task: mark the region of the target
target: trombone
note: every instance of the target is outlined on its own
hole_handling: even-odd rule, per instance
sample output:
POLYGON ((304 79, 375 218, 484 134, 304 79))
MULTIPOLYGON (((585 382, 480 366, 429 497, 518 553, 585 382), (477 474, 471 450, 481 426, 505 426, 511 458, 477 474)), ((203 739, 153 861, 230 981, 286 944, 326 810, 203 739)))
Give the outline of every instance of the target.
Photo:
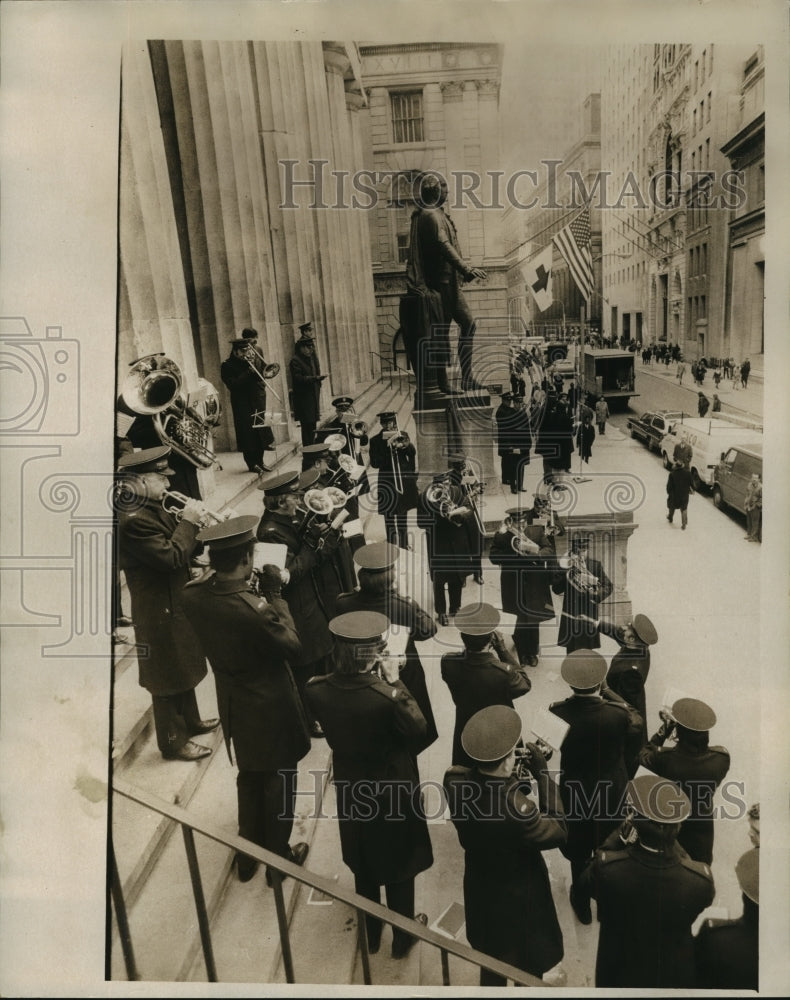
MULTIPOLYGON (((260 380, 266 382, 275 378, 280 372, 280 366, 277 362, 269 363, 266 362, 262 352, 250 342, 242 356, 255 374, 260 380), (253 357, 259 359, 264 364, 263 372, 259 371, 254 362, 253 357)), ((284 402, 273 385, 269 387, 281 404, 284 402)))
POLYGON ((395 430, 391 437, 387 441, 390 450, 394 488, 399 495, 403 495, 404 489, 402 468, 401 468, 398 450, 409 443, 407 435, 399 429, 396 416, 395 423, 395 430))
POLYGON ((484 487, 484 483, 480 481, 472 468, 466 465, 464 473, 472 477, 472 481, 462 479, 462 485, 465 491, 466 497, 469 505, 475 518, 476 524, 481 535, 485 535, 485 527, 476 502, 476 495, 483 492, 484 487))

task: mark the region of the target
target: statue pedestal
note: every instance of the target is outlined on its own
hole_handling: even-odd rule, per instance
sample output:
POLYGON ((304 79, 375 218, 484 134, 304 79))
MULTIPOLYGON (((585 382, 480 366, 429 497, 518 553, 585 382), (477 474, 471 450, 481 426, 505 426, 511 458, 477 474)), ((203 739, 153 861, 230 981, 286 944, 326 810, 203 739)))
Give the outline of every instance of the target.
POLYGON ((644 488, 638 478, 627 473, 598 474, 584 473, 577 476, 562 476, 548 489, 557 522, 565 531, 556 538, 557 556, 566 555, 572 538, 579 534, 590 536, 590 558, 599 560, 613 585, 612 595, 600 606, 602 616, 621 626, 632 619, 632 606, 627 587, 628 540, 638 526, 634 519, 634 513, 645 499, 644 488))
POLYGON ((448 458, 451 453, 463 453, 480 481, 487 482, 496 477, 493 455, 493 412, 489 397, 485 396, 455 397, 441 409, 415 409, 413 413, 416 429, 416 446, 419 464, 421 486, 427 485, 433 476, 446 472, 449 466, 448 458))

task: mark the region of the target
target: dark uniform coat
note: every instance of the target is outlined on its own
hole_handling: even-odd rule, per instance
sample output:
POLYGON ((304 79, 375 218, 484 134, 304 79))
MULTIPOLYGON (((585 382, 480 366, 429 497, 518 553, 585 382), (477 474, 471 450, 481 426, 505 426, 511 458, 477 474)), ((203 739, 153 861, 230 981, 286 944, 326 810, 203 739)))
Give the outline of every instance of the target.
POLYGON ((626 760, 630 778, 634 774, 638 766, 638 753, 647 741, 646 721, 647 717, 645 687, 650 668, 650 646, 637 641, 637 645, 626 645, 623 638, 623 629, 606 622, 601 622, 600 632, 612 638, 620 647, 619 651, 612 657, 606 679, 606 685, 638 711, 642 719, 642 725, 639 733, 635 735, 626 748, 626 760))
POLYGON ((228 752, 232 741, 239 770, 270 771, 292 768, 309 751, 310 741, 303 709, 287 660, 299 652, 299 639, 286 602, 276 597, 267 602, 249 592, 245 581, 219 582, 210 569, 203 577, 188 584, 184 592, 184 603, 187 616, 202 642, 214 673, 219 711, 228 752))
POLYGON ((521 524, 521 532, 540 547, 537 554, 520 554, 515 551, 512 543, 517 536, 511 529, 503 528, 496 532, 492 539, 489 556, 492 563, 500 567, 500 583, 502 610, 528 622, 540 622, 553 618, 555 614, 551 592, 551 574, 555 567, 555 546, 553 537, 547 534, 545 528, 538 524, 521 524))
POLYGON ((695 987, 694 942, 690 929, 695 919, 714 899, 714 883, 708 866, 694 861, 675 843, 666 855, 648 852, 638 843, 625 847, 616 832, 597 853, 581 880, 582 889, 596 898, 599 926, 595 987, 618 988, 690 989, 695 987))
POLYGON ((473 768, 453 767, 445 774, 444 786, 452 820, 465 853, 464 896, 467 938, 472 947, 539 977, 563 958, 563 940, 554 905, 547 867, 541 852, 564 845, 566 838, 566 827, 556 787, 551 781, 539 782, 540 809, 517 779, 490 777, 473 768))
MULTIPOLYGON (((419 496, 418 511, 418 526, 425 528, 429 564, 432 576, 436 571, 444 573, 458 573, 464 578, 475 571, 482 549, 483 542, 473 514, 469 511, 451 518, 441 513, 438 507, 429 503, 424 490, 419 496)), ((451 506, 469 508, 469 501, 465 490, 460 484, 450 481, 448 487, 451 506)))
POLYGON ((198 526, 165 512, 158 501, 146 500, 131 509, 120 513, 118 526, 119 566, 124 571, 131 598, 131 611, 134 622, 140 685, 153 695, 166 696, 192 690, 207 674, 206 655, 184 612, 183 588, 190 579, 190 559, 195 549, 198 526))
POLYGON ((378 470, 377 491, 377 509, 379 514, 397 513, 405 513, 417 507, 418 503, 416 460, 416 448, 410 443, 395 452, 384 440, 382 430, 371 438, 369 453, 370 463, 372 467, 378 470), (394 470, 394 460, 396 455, 400 467, 402 492, 397 492, 394 470))
POLYGON ((574 586, 568 572, 564 570, 564 579, 558 579, 552 585, 553 592, 563 595, 563 600, 557 644, 565 647, 568 654, 580 648, 595 649, 600 647, 599 627, 579 616, 584 616, 595 621, 599 619, 599 605, 612 594, 613 586, 599 561, 586 557, 585 564, 588 572, 599 579, 595 591, 583 592, 574 586))
POLYGON ((662 747, 663 739, 656 734, 639 754, 639 763, 659 775, 675 782, 681 787, 691 802, 691 812, 678 834, 678 842, 693 859, 708 864, 712 863, 714 834, 713 803, 715 791, 728 772, 730 765, 730 755, 723 746, 711 746, 698 750, 681 741, 670 747, 662 747))
POLYGON ((722 990, 758 990, 759 978, 759 906, 743 895, 744 911, 740 918, 733 920, 723 920, 709 919, 704 922, 695 941, 697 980, 696 985, 698 989, 722 990))
POLYGON ((472 766, 474 762, 464 751, 461 742, 461 735, 466 724, 474 714, 484 708, 494 705, 502 705, 513 708, 513 699, 529 692, 532 686, 525 670, 507 651, 501 660, 491 648, 478 652, 462 651, 445 654, 441 660, 441 673, 450 690, 456 709, 455 725, 453 739, 452 763, 457 765, 472 766))
POLYGON ((321 373, 318 357, 314 354, 310 357, 304 357, 300 352, 292 358, 289 363, 292 385, 293 414, 296 421, 311 424, 317 424, 320 414, 320 401, 321 381, 317 378, 321 373))
POLYGON ((357 611, 374 611, 384 614, 394 624, 407 627, 410 631, 405 650, 406 662, 400 673, 400 679, 414 698, 425 719, 427 727, 426 748, 439 737, 426 683, 425 673, 415 644, 434 637, 438 630, 434 620, 410 597, 393 592, 379 597, 360 589, 340 595, 336 603, 336 615, 357 611))
POLYGON ((353 675, 333 674, 311 678, 304 692, 311 711, 323 728, 333 755, 333 771, 343 860, 357 877, 379 885, 407 881, 433 865, 432 849, 418 791, 420 780, 415 758, 427 745, 427 725, 414 699, 400 680, 391 685, 371 672, 353 675))
POLYGON ((323 605, 314 573, 319 561, 319 555, 303 542, 295 524, 288 515, 267 511, 263 515, 257 530, 258 541, 287 545, 286 566, 290 574, 290 580, 282 589, 282 594, 286 601, 301 642, 301 653, 291 654, 291 666, 300 666, 313 663, 327 655, 333 649, 333 639, 328 627, 330 615, 323 605))
POLYGON ((560 788, 564 807, 569 820, 568 829, 567 857, 578 862, 587 858, 619 822, 628 778, 624 755, 627 738, 639 728, 641 720, 624 702, 595 695, 574 696, 552 704, 549 710, 570 725, 562 744, 560 762, 561 771, 560 788))
MULTIPOLYGON (((315 435, 316 443, 325 441, 330 435, 341 434, 346 441, 339 454, 345 454, 352 458, 360 465, 365 465, 364 458, 361 448, 369 444, 369 439, 367 433, 357 437, 351 434, 350 425, 342 420, 337 415, 317 429, 315 435)), ((354 485, 357 485, 357 495, 367 494, 370 490, 367 472, 364 472, 354 485)), ((349 416, 352 423, 357 418, 350 414, 349 416)))
POLYGON ((253 416, 256 412, 263 413, 266 408, 266 387, 262 375, 264 364, 258 357, 252 363, 255 368, 254 372, 250 362, 232 355, 221 364, 220 372, 222 381, 229 388, 238 450, 246 453, 256 451, 256 442, 261 450, 273 447, 274 437, 271 427, 252 428, 253 416))

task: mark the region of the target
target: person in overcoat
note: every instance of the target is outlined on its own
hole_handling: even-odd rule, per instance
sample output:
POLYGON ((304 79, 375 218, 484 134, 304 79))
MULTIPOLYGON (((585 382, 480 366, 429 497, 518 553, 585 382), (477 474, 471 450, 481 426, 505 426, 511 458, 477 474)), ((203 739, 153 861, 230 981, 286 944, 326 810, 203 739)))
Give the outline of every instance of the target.
POLYGON ((257 332, 251 329, 245 329, 241 337, 231 341, 231 354, 220 366, 221 379, 229 390, 237 445, 249 470, 259 472, 268 468, 264 465, 265 451, 275 452, 273 432, 271 426, 253 426, 261 423, 266 409, 266 387, 263 373, 265 365, 259 354, 251 348, 257 343, 257 332))
POLYGON ((662 720, 662 725, 639 754, 639 763, 659 775, 677 783, 689 798, 692 812, 678 834, 678 842, 694 860, 710 864, 713 857, 714 829, 714 794, 730 768, 730 755, 724 746, 709 746, 709 731, 716 723, 716 715, 712 708, 698 699, 684 698, 675 701, 667 718, 662 720), (664 747, 665 740, 674 736, 677 742, 672 746, 664 747))
POLYGON ((576 432, 576 445, 580 456, 585 463, 589 463, 596 434, 591 418, 586 415, 579 425, 576 432))
POLYGON ((599 623, 599 607, 612 594, 613 586, 602 565, 598 560, 589 557, 590 538, 585 534, 572 536, 566 567, 560 562, 558 571, 552 583, 553 593, 562 595, 563 599, 557 644, 565 647, 567 654, 579 649, 596 649, 600 647, 599 623))
POLYGON ((759 848, 753 848, 740 857, 735 869, 742 896, 743 911, 739 918, 725 920, 710 918, 704 921, 695 941, 697 989, 759 991, 759 848))
POLYGON ((570 863, 572 880, 569 900, 581 923, 589 924, 592 920, 588 898, 579 890, 579 880, 594 851, 618 824, 622 816, 623 797, 628 779, 625 761, 625 749, 628 738, 640 729, 642 718, 617 695, 605 686, 606 662, 597 652, 579 649, 565 657, 561 669, 562 677, 574 692, 570 698, 550 704, 550 711, 570 726, 560 747, 560 789, 568 823, 568 840, 563 852, 570 863))
POLYGON ((129 589, 135 632, 140 685, 151 693, 157 746, 165 759, 198 760, 211 754, 210 748, 193 742, 190 737, 214 731, 219 723, 218 719, 201 720, 194 690, 207 673, 205 653, 184 612, 183 587, 191 579, 190 562, 197 545, 197 533, 204 520, 203 507, 191 498, 179 518, 163 509, 162 499, 173 473, 168 463, 169 447, 162 446, 124 454, 118 462, 121 478, 116 499, 118 514, 118 559, 129 589))
POLYGON ((696 979, 692 925, 699 914, 713 901, 715 890, 709 866, 693 861, 676 841, 678 828, 688 814, 688 799, 676 785, 652 775, 636 777, 628 786, 628 796, 634 814, 604 842, 580 880, 581 891, 597 899, 597 914, 600 925, 595 972, 595 987, 614 989, 695 989, 696 979))
POLYGON ((647 717, 645 687, 650 668, 650 646, 657 642, 658 635, 653 623, 644 615, 638 614, 621 628, 608 621, 601 621, 599 627, 600 633, 612 638, 620 647, 611 660, 606 678, 607 686, 632 706, 642 718, 642 729, 628 743, 626 750, 626 762, 629 778, 634 775, 638 767, 638 754, 647 741, 647 717))
MULTIPOLYGON (((297 510, 303 494, 299 488, 299 474, 291 471, 263 481, 258 487, 264 494, 264 512, 257 529, 257 539, 262 542, 286 546, 285 568, 289 577, 282 590, 301 642, 301 650, 293 655, 289 662, 299 691, 304 700, 305 685, 311 676, 324 673, 328 667, 327 659, 334 645, 328 625, 331 616, 327 613, 324 595, 320 592, 316 574, 321 555, 314 546, 308 544, 305 531, 301 530, 297 510)), ((318 737, 323 735, 320 726, 312 719, 305 703, 312 735, 318 737)))
POLYGON ((525 480, 526 470, 530 463, 530 455, 533 443, 530 407, 523 395, 516 395, 514 399, 514 406, 516 413, 514 424, 512 440, 515 449, 514 462, 514 479, 513 484, 516 488, 510 492, 522 492, 526 491, 525 480))
MULTIPOLYGON (((537 783, 538 799, 537 804, 522 780, 513 772, 522 726, 518 713, 507 706, 491 706, 476 713, 467 723, 462 734, 464 749, 473 762, 469 767, 453 766, 445 773, 444 784, 450 814, 464 852, 464 901, 467 937, 472 948, 540 977, 562 959, 564 952, 562 934, 555 909, 547 867, 542 852, 564 845, 567 835, 564 813, 557 786, 550 778, 545 758, 536 745, 527 743, 527 767, 537 783)), ((506 986, 500 976, 480 968, 480 986, 506 986)))
MULTIPOLYGON (((309 752, 310 740, 306 719, 288 660, 300 651, 300 641, 286 602, 280 595, 281 573, 275 566, 264 566, 260 579, 265 582, 256 596, 250 589, 257 517, 248 514, 205 529, 199 537, 209 547, 210 567, 203 576, 186 584, 183 596, 185 611, 205 650, 213 671, 226 747, 232 763, 231 743, 238 767, 237 790, 239 835, 299 865, 307 856, 307 843, 289 845, 294 818, 298 761, 309 752)), ((255 873, 259 863, 238 853, 235 860, 240 881, 248 881, 255 873)))
MULTIPOLYGON (((427 922, 424 914, 415 915, 415 877, 433 864, 431 843, 419 793, 420 779, 416 759, 428 741, 426 722, 415 701, 399 677, 398 659, 387 657, 383 636, 390 626, 386 616, 373 612, 353 612, 335 617, 330 624, 336 643, 331 674, 310 679, 305 692, 312 711, 322 725, 333 754, 333 773, 343 861, 354 874, 356 893, 379 903, 381 885, 385 887, 387 906, 401 915, 427 922)), ((403 931, 393 928, 392 957, 403 958, 417 940, 403 931)), ((383 927, 378 919, 365 917, 370 951, 378 951, 383 927)))
POLYGON ((301 424, 301 441, 304 446, 313 443, 316 429, 320 416, 320 394, 322 382, 327 377, 321 373, 319 360, 315 348, 315 341, 311 334, 312 323, 305 323, 300 326, 301 335, 295 344, 295 353, 289 363, 289 370, 291 374, 293 414, 295 420, 301 424))
POLYGON ((518 412, 513 405, 514 393, 505 391, 501 396, 501 402, 494 415, 496 426, 497 452, 500 459, 502 484, 510 487, 511 493, 518 493, 518 487, 516 476, 517 455, 515 453, 516 445, 514 441, 515 431, 518 421, 518 412))
POLYGON ((409 511, 416 508, 418 503, 417 474, 416 464, 417 460, 416 449, 406 432, 397 432, 396 414, 392 411, 383 411, 377 415, 382 429, 370 439, 369 457, 371 466, 378 470, 376 493, 378 513, 384 516, 387 541, 406 549, 410 548, 407 526, 407 516, 409 511))
POLYGON ((530 509, 511 508, 506 511, 506 519, 492 539, 489 555, 491 562, 500 568, 500 587, 502 610, 516 616, 513 637, 514 645, 521 665, 536 666, 538 662, 540 623, 555 617, 550 584, 555 565, 555 548, 554 539, 543 525, 533 523, 538 513, 534 507, 530 509))
POLYGON ((358 566, 359 589, 340 595, 336 603, 337 615, 355 611, 374 611, 385 614, 391 623, 410 629, 405 649, 406 662, 400 672, 400 678, 415 700, 426 721, 427 729, 427 747, 439 737, 426 682, 425 672, 415 643, 433 638, 438 630, 433 618, 421 608, 413 598, 398 592, 396 566, 399 556, 398 547, 386 541, 366 544, 355 553, 354 558, 358 566))
POLYGON ((507 648, 503 636, 496 630, 500 620, 499 611, 487 603, 468 605, 460 609, 454 624, 459 631, 464 647, 462 651, 443 654, 440 665, 442 678, 448 686, 456 709, 451 763, 470 767, 474 763, 464 749, 462 739, 463 728, 475 713, 492 705, 503 705, 513 708, 513 700, 529 692, 532 685, 524 669, 507 648))
POLYGON ((675 511, 679 509, 681 513, 681 523, 682 531, 686 529, 688 522, 688 514, 687 510, 690 496, 694 491, 692 474, 687 466, 678 461, 673 466, 669 473, 666 486, 668 511, 667 519, 672 525, 675 511))

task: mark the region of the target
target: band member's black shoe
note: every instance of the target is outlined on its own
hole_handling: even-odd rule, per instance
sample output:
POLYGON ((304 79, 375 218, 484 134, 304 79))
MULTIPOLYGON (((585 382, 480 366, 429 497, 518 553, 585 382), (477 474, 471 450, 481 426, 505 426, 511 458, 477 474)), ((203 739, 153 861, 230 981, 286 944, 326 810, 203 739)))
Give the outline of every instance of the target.
POLYGON ((203 759, 211 755, 212 752, 210 748, 193 742, 189 739, 181 749, 173 753, 164 753, 163 757, 167 760, 196 761, 203 759))
POLYGON ((191 735, 203 735, 216 730, 220 723, 219 717, 205 720, 201 720, 199 727, 195 729, 191 735))

